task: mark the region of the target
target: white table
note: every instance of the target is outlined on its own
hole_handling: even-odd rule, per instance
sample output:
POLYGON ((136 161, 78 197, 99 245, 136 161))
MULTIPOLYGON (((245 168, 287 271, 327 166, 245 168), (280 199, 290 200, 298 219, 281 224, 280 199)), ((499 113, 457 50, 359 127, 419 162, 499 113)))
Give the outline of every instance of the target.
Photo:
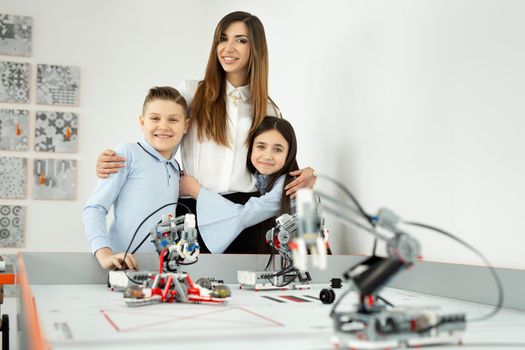
MULTIPOLYGON (((295 291, 260 291, 240 290, 237 285, 231 283, 232 297, 228 305, 182 304, 161 304, 132 308, 125 305, 121 293, 109 290, 102 279, 83 276, 87 280, 96 280, 97 283, 73 284, 71 280, 78 280, 80 276, 62 272, 61 277, 57 277, 55 261, 50 258, 50 276, 31 276, 39 283, 28 283, 33 298, 41 335, 53 349, 77 349, 81 348, 112 349, 285 349, 333 349, 332 339, 332 321, 329 317, 331 305, 325 305, 314 299, 322 288, 328 288, 327 282, 313 284, 311 290, 295 291), (305 302, 292 301, 282 296, 297 296, 305 302), (52 284, 42 283, 46 280, 53 280, 52 284), (269 296, 276 300, 263 297, 269 296)), ((504 308, 496 317, 484 322, 467 324, 467 329, 463 337, 464 346, 446 346, 445 349, 488 349, 525 348, 525 312, 504 308)), ((397 306, 439 306, 445 311, 466 312, 468 319, 489 313, 493 306, 468 302, 400 289, 387 288, 380 292, 382 296, 397 306)), ((232 258, 236 264, 247 264, 253 260, 255 266, 264 263, 264 259, 237 256, 232 258)), ((209 264, 212 260, 221 261, 222 267, 228 270, 227 257, 208 256, 201 264, 209 264)), ((38 260, 37 268, 30 259, 26 259, 28 274, 31 278, 30 269, 40 272, 43 264, 38 260)), ((350 307, 356 299, 351 295, 341 306, 350 307)), ((191 276, 195 280, 202 276, 195 272, 191 276)), ((82 259, 74 258, 78 265, 82 266, 82 259)), ((342 289, 336 289, 336 296, 341 295, 344 285, 342 289)), ((100 271, 94 270, 86 273, 97 275, 100 271)), ((71 264, 65 264, 63 268, 67 270, 71 264)), ((97 268, 95 264, 84 269, 97 268)), ((229 274, 225 282, 231 282, 229 274)), ((222 277, 216 275, 207 277, 222 277)))

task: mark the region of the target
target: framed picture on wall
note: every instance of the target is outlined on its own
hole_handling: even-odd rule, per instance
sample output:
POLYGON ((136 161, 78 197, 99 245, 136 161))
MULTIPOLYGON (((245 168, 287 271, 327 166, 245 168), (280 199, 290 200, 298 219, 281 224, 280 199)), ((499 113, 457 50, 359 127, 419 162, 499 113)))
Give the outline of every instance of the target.
POLYGON ((40 152, 50 152, 73 153, 77 152, 78 144, 78 117, 76 113, 66 112, 37 111, 35 121, 35 143, 34 150, 40 152))
POLYGON ((28 151, 29 118, 29 110, 13 109, 0 109, 0 150, 17 151, 28 151))
POLYGON ((25 103, 29 103, 29 64, 27 63, 0 61, 0 102, 25 103))
POLYGON ((24 245, 25 210, 25 207, 17 205, 0 205, 0 247, 23 247, 24 245))
POLYGON ((76 196, 76 181, 77 175, 76 160, 68 159, 34 159, 33 170, 34 177, 33 192, 33 198, 36 199, 74 200, 76 196))
POLYGON ((0 14, 0 55, 23 56, 31 56, 31 41, 32 27, 33 23, 32 18, 28 16, 24 16, 5 14, 0 14))
POLYGON ((55 105, 79 106, 80 67, 58 65, 38 64, 37 69, 36 101, 38 104, 55 105))
POLYGON ((26 198, 26 177, 27 159, 18 157, 0 157, 0 198, 13 199, 21 199, 26 198))

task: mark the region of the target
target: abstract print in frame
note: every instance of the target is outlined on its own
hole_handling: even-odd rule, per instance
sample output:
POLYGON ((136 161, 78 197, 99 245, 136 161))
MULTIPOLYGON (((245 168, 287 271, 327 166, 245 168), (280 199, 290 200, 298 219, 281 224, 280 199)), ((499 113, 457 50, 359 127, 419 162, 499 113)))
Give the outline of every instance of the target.
POLYGON ((31 56, 31 44, 32 22, 32 18, 28 16, 23 16, 4 14, 0 14, 0 55, 23 56, 31 56))
POLYGON ((27 160, 26 158, 12 157, 0 157, 0 198, 13 199, 21 199, 26 198, 26 176, 27 160))
POLYGON ((80 71, 79 67, 57 65, 39 64, 37 66, 37 72, 36 101, 38 104, 55 105, 78 106, 79 102, 80 71))
POLYGON ((29 114, 29 110, 11 109, 0 109, 0 150, 19 151, 27 151, 28 149, 29 114))
POLYGON ((17 205, 13 206, 9 205, 0 205, 0 247, 24 247, 24 234, 25 212, 25 208, 17 205))
POLYGON ((35 159, 33 170, 34 175, 33 198, 38 199, 75 200, 76 192, 76 160, 66 159, 35 159))
POLYGON ((29 64, 25 63, 1 61, 0 64, 0 102, 29 103, 29 64))
POLYGON ((46 152, 54 152, 73 153, 77 152, 77 146, 78 142, 77 138, 78 132, 78 118, 77 114, 68 112, 52 112, 36 111, 35 138, 35 151, 46 152))

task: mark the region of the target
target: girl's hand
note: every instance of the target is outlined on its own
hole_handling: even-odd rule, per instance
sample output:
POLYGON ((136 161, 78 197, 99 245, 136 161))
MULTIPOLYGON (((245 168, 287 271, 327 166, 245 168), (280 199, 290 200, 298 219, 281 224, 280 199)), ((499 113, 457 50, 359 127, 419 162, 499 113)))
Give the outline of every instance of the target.
POLYGON ((126 254, 126 258, 124 262, 124 252, 114 254, 110 248, 105 247, 98 250, 95 254, 102 268, 109 270, 110 269, 115 270, 115 269, 119 270, 123 268, 123 267, 128 269, 137 270, 138 265, 134 257, 131 253, 126 254))
POLYGON ((298 177, 292 181, 285 187, 286 195, 293 199, 296 197, 296 192, 301 188, 312 188, 316 180, 316 176, 314 170, 310 167, 299 170, 288 173, 292 176, 298 177))
POLYGON ((189 175, 183 175, 180 177, 179 186, 179 196, 190 196, 196 200, 200 191, 200 185, 199 183, 193 176, 189 175))
POLYGON ((123 157, 117 156, 115 152, 111 149, 107 149, 102 153, 98 156, 97 160, 96 171, 96 175, 100 178, 107 178, 111 174, 118 172, 119 168, 124 167, 124 163, 126 159, 123 157))

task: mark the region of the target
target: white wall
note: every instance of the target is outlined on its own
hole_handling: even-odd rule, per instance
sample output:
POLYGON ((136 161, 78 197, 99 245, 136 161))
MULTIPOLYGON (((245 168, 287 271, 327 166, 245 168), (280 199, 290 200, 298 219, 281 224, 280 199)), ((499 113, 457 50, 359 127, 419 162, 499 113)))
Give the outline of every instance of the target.
MULTIPOLYGON (((48 107, 52 110, 73 110, 80 114, 79 153, 74 155, 49 154, 45 156, 78 159, 78 198, 74 201, 1 200, 8 204, 22 204, 28 207, 26 251, 88 251, 80 219, 81 209, 96 181, 94 174, 96 156, 104 149, 121 142, 131 142, 140 136, 137 119, 143 97, 150 86, 177 83, 186 78, 201 78, 206 64, 214 27, 223 15, 234 10, 245 10, 257 15, 265 23, 270 53, 270 93, 295 127, 299 138, 299 161, 344 182, 370 212, 386 205, 406 218, 433 224, 455 233, 481 250, 499 267, 525 268, 525 235, 520 216, 525 208, 525 163, 522 155, 525 148, 525 68, 525 3, 521 1, 460 0, 288 1, 273 0, 237 1, 15 0, 2 0, 1 13, 33 16, 33 55, 29 58, 1 56, 2 60, 30 62, 35 75, 36 62, 81 66, 81 105, 77 108, 48 107)), ((451 242, 429 233, 411 231, 422 241, 424 257, 431 260, 479 264, 477 258, 451 242)), ((371 238, 357 230, 344 228, 329 218, 334 251, 341 253, 369 253, 371 238)), ((31 104, 22 106, 34 111, 43 107, 34 104, 34 85, 31 104)), ((328 185, 320 181, 318 187, 332 191, 328 185)), ((0 249, 1 253, 14 253, 16 249, 0 249)), ((43 155, 28 151, 30 159, 43 155)), ((4 155, 21 156, 16 152, 0 152, 4 155)), ((1 104, 1 108, 21 105, 1 104)))

